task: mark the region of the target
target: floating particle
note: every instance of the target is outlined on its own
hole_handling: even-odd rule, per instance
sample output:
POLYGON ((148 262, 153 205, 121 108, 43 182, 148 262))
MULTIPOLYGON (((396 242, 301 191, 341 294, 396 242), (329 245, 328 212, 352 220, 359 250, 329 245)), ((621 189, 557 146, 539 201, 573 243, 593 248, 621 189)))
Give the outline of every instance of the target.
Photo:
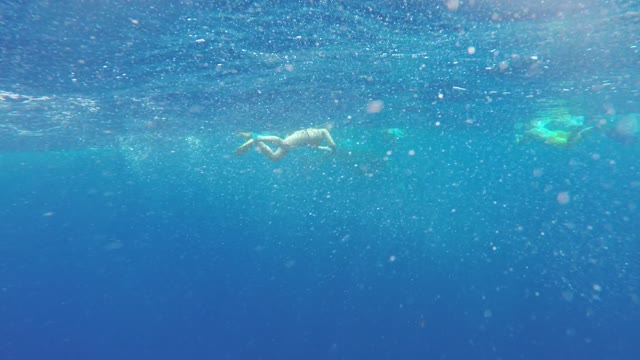
POLYGON ((476 51, 476 48, 472 46, 469 46, 467 50, 468 54, 470 55, 474 55, 476 51))
POLYGON ((445 5, 449 11, 457 11, 460 5, 460 0, 447 0, 445 5))
POLYGON ((573 301, 574 297, 574 292, 573 292, 569 290, 566 290, 561 293, 562 298, 566 301, 569 302, 573 301))
POLYGON ((559 192, 557 196, 557 202, 562 205, 568 204, 570 201, 570 197, 569 192, 565 192, 559 192))
POLYGON ((124 245, 120 240, 115 240, 106 244, 104 247, 105 250, 112 251, 121 249, 124 245))
POLYGON ((389 258, 389 262, 394 262, 396 261, 396 257, 395 255, 391 255, 389 258))
POLYGON ((534 168, 532 175, 535 177, 540 177, 544 174, 544 170, 541 168, 536 168, 535 170, 534 168))
POLYGON ((376 100, 369 102, 366 109, 367 113, 371 114, 378 113, 382 111, 384 107, 384 102, 381 100, 376 100))
POLYGON ((206 40, 201 38, 199 39, 198 40, 197 38, 196 43, 200 44, 205 43, 206 40))

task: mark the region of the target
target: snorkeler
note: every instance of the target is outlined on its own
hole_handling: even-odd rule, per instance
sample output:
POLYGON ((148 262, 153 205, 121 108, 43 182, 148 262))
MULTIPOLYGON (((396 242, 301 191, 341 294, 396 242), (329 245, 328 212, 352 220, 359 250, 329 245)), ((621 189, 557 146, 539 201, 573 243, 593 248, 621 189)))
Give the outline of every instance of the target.
POLYGON ((277 136, 269 135, 261 135, 250 133, 238 133, 241 136, 249 140, 235 150, 235 154, 239 156, 248 152, 254 144, 260 152, 273 161, 279 161, 292 149, 300 147, 307 146, 328 152, 336 153, 336 145, 329 132, 330 126, 324 128, 310 128, 296 131, 288 135, 283 139, 277 136), (277 146, 277 150, 273 151, 265 142, 277 146), (321 146, 322 141, 326 140, 328 146, 321 146))
POLYGON ((578 126, 565 129, 557 129, 551 130, 544 126, 534 126, 525 132, 525 137, 529 137, 541 140, 546 144, 561 147, 566 147, 574 145, 579 141, 583 139, 585 135, 592 131, 595 127, 591 126, 578 126))
POLYGON ((594 129, 594 125, 586 123, 584 116, 576 116, 572 115, 564 108, 557 108, 538 113, 536 118, 532 120, 526 125, 524 133, 516 135, 516 141, 521 142, 527 139, 533 139, 541 141, 546 144, 558 147, 569 147, 575 144, 581 140, 594 129))

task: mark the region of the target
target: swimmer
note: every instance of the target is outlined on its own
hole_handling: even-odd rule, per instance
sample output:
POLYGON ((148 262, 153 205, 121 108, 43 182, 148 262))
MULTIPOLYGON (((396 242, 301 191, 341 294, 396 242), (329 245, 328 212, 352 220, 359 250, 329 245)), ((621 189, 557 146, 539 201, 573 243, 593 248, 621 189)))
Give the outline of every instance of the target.
POLYGON ((579 141, 583 139, 585 135, 591 132, 595 128, 592 126, 586 126, 567 130, 549 130, 543 127, 535 127, 526 131, 524 137, 517 137, 517 141, 522 141, 523 139, 528 137, 542 140, 546 144, 561 147, 568 147, 574 145, 579 141))
POLYGON ((300 147, 307 146, 328 152, 336 153, 336 145, 329 132, 330 126, 324 128, 309 128, 296 131, 288 135, 283 139, 277 136, 248 133, 239 133, 239 135, 247 139, 245 143, 236 149, 235 154, 239 156, 247 153, 254 144, 259 151, 272 161, 280 161, 292 149, 300 147), (266 143, 269 143, 277 147, 277 150, 273 151, 266 143), (324 139, 328 146, 321 146, 324 139))
POLYGON ((516 141, 521 142, 527 139, 535 139, 543 141, 546 144, 561 147, 569 147, 575 144, 581 140, 594 129, 595 126, 585 123, 585 116, 572 116, 564 113, 561 108, 560 114, 555 117, 547 117, 540 119, 534 119, 528 124, 527 129, 523 134, 516 135, 516 141))

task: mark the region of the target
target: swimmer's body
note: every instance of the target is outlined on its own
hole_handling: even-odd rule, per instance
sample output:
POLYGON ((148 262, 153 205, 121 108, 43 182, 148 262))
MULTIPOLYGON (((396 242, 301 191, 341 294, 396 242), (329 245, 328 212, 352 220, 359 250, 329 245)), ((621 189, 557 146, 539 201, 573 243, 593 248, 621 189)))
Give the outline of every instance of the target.
POLYGON ((531 121, 526 127, 526 131, 522 134, 516 135, 516 141, 521 142, 528 139, 541 140, 546 144, 558 147, 569 147, 574 145, 595 129, 594 125, 586 122, 584 116, 564 116, 557 118, 548 118, 531 121))
POLYGON ((309 128, 298 130, 290 134, 283 139, 277 136, 269 135, 257 135, 249 133, 241 133, 239 134, 249 140, 235 150, 235 154, 239 156, 247 153, 252 146, 256 146, 256 148, 268 158, 273 161, 279 161, 292 149, 300 147, 307 146, 328 152, 335 153, 336 149, 336 145, 329 132, 329 128, 309 128), (278 148, 274 151, 265 143, 270 143, 278 148), (320 145, 326 140, 327 146, 320 145))

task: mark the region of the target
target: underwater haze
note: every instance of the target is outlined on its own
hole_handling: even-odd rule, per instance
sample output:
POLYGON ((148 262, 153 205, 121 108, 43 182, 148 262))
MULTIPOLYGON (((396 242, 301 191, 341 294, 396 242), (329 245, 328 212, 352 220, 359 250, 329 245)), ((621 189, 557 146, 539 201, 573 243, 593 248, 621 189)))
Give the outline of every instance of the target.
POLYGON ((458 0, 296 1, 2 0, 0 10, 0 359, 640 359, 640 2, 628 0, 458 0), (266 158, 264 134, 282 136, 307 128, 327 128, 338 147, 333 154, 308 146, 292 148, 280 162, 266 158), (247 153, 236 150, 248 140, 247 153))

